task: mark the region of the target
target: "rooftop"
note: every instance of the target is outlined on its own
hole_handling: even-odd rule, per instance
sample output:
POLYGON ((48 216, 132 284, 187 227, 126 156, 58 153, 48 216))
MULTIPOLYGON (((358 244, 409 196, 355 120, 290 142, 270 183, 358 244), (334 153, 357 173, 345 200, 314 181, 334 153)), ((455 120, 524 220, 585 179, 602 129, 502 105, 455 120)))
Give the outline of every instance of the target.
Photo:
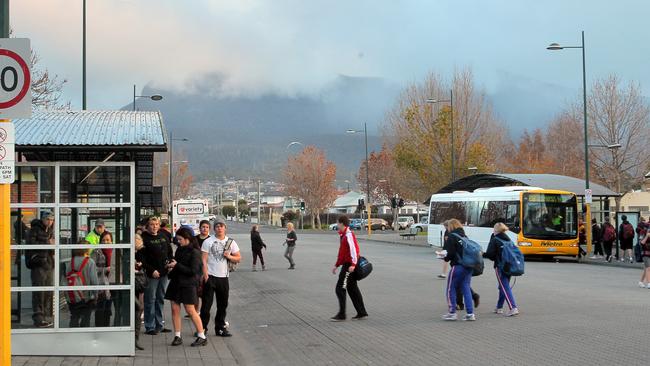
POLYGON ((34 150, 87 148, 87 147, 111 149, 118 147, 129 147, 140 150, 157 151, 166 151, 166 133, 160 112, 146 111, 128 111, 116 110, 114 111, 44 111, 34 112, 30 119, 13 119, 16 131, 16 150, 21 151, 34 150))

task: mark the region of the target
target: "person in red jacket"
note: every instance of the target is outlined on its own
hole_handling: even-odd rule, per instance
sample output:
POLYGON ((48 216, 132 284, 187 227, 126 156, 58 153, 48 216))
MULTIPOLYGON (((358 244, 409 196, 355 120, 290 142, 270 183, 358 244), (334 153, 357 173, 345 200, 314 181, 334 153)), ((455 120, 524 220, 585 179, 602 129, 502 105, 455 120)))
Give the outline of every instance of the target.
POLYGON ((338 226, 340 238, 340 242, 337 261, 332 269, 332 274, 336 274, 338 267, 342 267, 341 268, 335 290, 339 303, 339 313, 330 319, 333 321, 342 321, 346 320, 346 293, 349 295, 358 314, 351 319, 358 320, 365 319, 368 315, 365 308, 362 295, 358 287, 356 278, 354 273, 358 260, 360 256, 358 243, 354 234, 349 228, 350 222, 348 216, 341 216, 338 220, 338 226))

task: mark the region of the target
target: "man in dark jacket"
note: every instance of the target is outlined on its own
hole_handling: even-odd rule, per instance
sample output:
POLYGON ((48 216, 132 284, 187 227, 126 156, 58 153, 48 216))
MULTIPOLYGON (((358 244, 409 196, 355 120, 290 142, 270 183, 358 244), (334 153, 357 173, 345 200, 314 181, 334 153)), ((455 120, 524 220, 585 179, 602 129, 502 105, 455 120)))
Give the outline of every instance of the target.
POLYGON ((592 241, 594 248, 594 254, 590 259, 596 259, 600 258, 604 256, 602 241, 602 230, 600 226, 594 217, 592 220, 592 241))
POLYGON ((265 265, 263 256, 262 251, 263 248, 266 249, 266 245, 263 241, 260 234, 258 225, 253 225, 251 232, 251 247, 253 256, 253 260, 252 271, 255 272, 256 270, 256 264, 258 256, 262 267, 262 271, 266 270, 265 269, 265 265))
MULTIPOLYGON (((32 286, 53 286, 54 254, 54 250, 44 249, 26 250, 25 255, 26 265, 31 271, 32 286)), ((36 327, 48 327, 52 326, 53 314, 53 294, 49 291, 34 291, 32 294, 33 322, 36 327)), ((31 221, 31 228, 27 240, 27 244, 40 245, 49 245, 54 244, 52 226, 53 228, 54 217, 50 214, 45 214, 42 219, 35 219, 31 221)))
POLYGON ((167 235, 160 231, 160 220, 156 217, 151 217, 148 222, 146 231, 142 233, 143 245, 143 249, 138 252, 138 258, 148 278, 148 283, 144 294, 145 312, 145 324, 146 334, 155 335, 161 332, 166 333, 171 331, 165 328, 163 322, 163 313, 165 290, 168 283, 166 264, 170 262, 173 258, 172 247, 167 235))
POLYGON ((632 253, 634 239, 635 235, 635 229, 632 225, 627 219, 626 215, 621 215, 622 223, 619 227, 618 237, 620 241, 620 248, 622 252, 622 256, 620 258, 621 262, 623 262, 627 259, 632 263, 634 263, 633 252, 632 253))

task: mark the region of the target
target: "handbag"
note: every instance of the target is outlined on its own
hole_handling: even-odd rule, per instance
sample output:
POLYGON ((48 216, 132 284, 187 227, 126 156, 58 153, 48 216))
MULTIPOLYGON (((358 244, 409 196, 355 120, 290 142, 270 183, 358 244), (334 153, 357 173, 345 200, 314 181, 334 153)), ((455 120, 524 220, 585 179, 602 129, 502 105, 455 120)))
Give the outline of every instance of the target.
POLYGON ((148 280, 146 275, 145 273, 141 271, 137 271, 135 274, 135 289, 136 293, 144 293, 145 289, 146 289, 148 284, 148 280))
POLYGON ((365 278, 372 272, 373 268, 373 266, 365 257, 361 256, 358 261, 357 265, 356 265, 354 273, 357 280, 361 280, 365 278))
MULTIPOLYGON (((227 260, 229 273, 230 272, 232 272, 236 271, 238 263, 233 262, 229 260, 227 260)), ((224 248, 224 251, 230 251, 230 249, 233 241, 234 240, 229 238, 224 248)))

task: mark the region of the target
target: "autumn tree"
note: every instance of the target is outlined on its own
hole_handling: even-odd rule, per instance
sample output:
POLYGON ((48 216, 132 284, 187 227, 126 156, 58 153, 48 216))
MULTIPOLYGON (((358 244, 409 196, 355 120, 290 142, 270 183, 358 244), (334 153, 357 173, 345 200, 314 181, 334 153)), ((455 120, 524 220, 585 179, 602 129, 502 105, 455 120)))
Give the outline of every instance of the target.
POLYGON ((327 159, 323 151, 313 146, 307 146, 298 154, 289 157, 283 174, 285 182, 287 193, 291 196, 304 200, 306 206, 306 210, 311 216, 311 223, 313 228, 321 228, 320 213, 332 204, 336 197, 337 192, 334 183, 336 175, 336 165, 327 159))
POLYGON ((548 127, 545 138, 546 142, 546 157, 552 164, 552 173, 584 179, 584 130, 582 120, 582 113, 575 110, 571 110, 563 112, 552 121, 548 127))
MULTIPOLYGON (((172 201, 186 197, 189 193, 191 185, 193 181, 193 176, 190 171, 189 166, 184 154, 180 152, 174 152, 172 168, 172 180, 173 194, 172 201)), ((156 153, 154 156, 154 180, 153 184, 157 186, 161 186, 163 190, 163 209, 171 207, 169 200, 169 153, 156 153)))
POLYGON ((364 159, 361 163, 357 175, 357 181, 362 192, 367 195, 367 187, 370 187, 370 197, 372 203, 387 203, 395 193, 401 194, 401 187, 402 180, 398 169, 393 158, 391 151, 390 152, 385 144, 379 152, 370 152, 368 159, 368 164, 370 167, 366 176, 366 160, 364 159), (369 184, 367 184, 366 177, 368 177, 369 184))
POLYGON ((512 149, 507 155, 507 159, 510 165, 510 170, 517 173, 552 173, 555 167, 553 162, 549 156, 546 145, 545 137, 540 129, 535 129, 532 134, 525 130, 516 147, 512 149))
POLYGON ((444 81, 440 75, 430 74, 421 82, 407 86, 399 97, 395 107, 387 114, 385 140, 392 152, 397 167, 405 172, 414 173, 422 187, 419 191, 434 192, 451 181, 451 151, 454 146, 456 179, 469 174, 467 168, 474 167, 483 172, 493 170, 496 157, 501 155, 501 149, 504 132, 482 90, 477 89, 474 84, 472 72, 467 69, 455 73, 450 83, 444 81), (449 104, 439 103, 426 103, 429 98, 445 99, 453 88, 454 99, 453 112, 449 104), (451 136, 452 126, 454 133, 454 140, 452 145, 451 136))

